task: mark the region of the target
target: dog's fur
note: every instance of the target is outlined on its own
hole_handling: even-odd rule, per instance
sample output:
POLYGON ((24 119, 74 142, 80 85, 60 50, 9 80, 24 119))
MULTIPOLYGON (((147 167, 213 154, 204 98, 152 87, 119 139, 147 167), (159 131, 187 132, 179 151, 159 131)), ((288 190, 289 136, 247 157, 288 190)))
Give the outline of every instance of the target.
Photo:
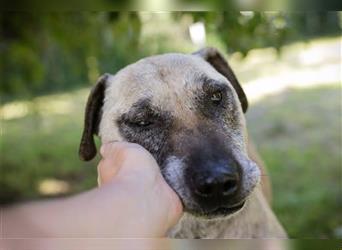
MULTIPOLYGON (((286 233, 272 212, 259 183, 260 169, 248 156, 248 143, 244 115, 248 107, 247 98, 233 72, 224 58, 216 49, 206 48, 191 55, 179 54, 166 54, 145 58, 120 70, 116 75, 106 74, 100 78, 89 97, 85 115, 85 126, 80 147, 80 157, 85 160, 91 160, 96 153, 93 135, 98 133, 103 143, 118 140, 122 140, 141 144, 154 156, 160 166, 164 178, 180 197, 185 209, 185 214, 177 225, 169 231, 169 236, 179 238, 239 238, 286 237, 286 233), (245 201, 243 208, 233 214, 213 215, 203 208, 203 204, 196 199, 189 181, 193 174, 200 174, 208 169, 208 165, 219 160, 229 164, 238 164, 241 177, 241 183, 238 194, 227 203, 231 205, 241 201, 245 201), (210 98, 217 91, 221 94, 220 102, 214 105, 210 98)), ((266 191, 268 183, 264 182, 263 187, 266 191)))

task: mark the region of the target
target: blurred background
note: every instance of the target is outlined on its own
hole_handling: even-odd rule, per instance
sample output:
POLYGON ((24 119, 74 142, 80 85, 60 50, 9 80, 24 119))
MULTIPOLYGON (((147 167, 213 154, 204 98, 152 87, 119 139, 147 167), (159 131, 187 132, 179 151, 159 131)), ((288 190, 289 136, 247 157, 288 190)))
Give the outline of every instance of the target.
POLYGON ((273 209, 292 238, 342 238, 341 116, 341 38, 342 12, 250 12, 231 11, 227 12, 56 12, 0 12, 0 134, 0 200, 2 204, 42 198, 68 195, 96 186, 96 165, 99 158, 87 163, 78 160, 78 147, 82 129, 85 103, 90 89, 100 75, 106 72, 112 73, 142 57, 160 53, 173 52, 190 53, 204 46, 215 46, 226 55, 244 88, 251 105, 246 115, 249 132, 266 164, 273 183, 273 209))

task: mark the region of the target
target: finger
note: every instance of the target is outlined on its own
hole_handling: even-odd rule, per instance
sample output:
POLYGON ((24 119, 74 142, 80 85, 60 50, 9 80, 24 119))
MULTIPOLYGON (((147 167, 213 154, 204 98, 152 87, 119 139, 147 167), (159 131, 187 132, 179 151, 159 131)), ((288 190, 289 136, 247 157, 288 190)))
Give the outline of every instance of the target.
POLYGON ((143 148, 139 145, 134 143, 125 142, 121 141, 122 142, 116 141, 110 141, 112 142, 103 143, 100 149, 100 153, 103 158, 107 158, 112 157, 110 158, 115 158, 117 151, 119 151, 119 153, 127 148, 135 148, 139 147, 143 148))
POLYGON ((119 169, 118 163, 117 165, 114 160, 113 162, 110 157, 106 159, 102 159, 99 163, 97 167, 98 173, 98 184, 101 185, 106 183, 113 179, 117 173, 119 169))
POLYGON ((107 142, 102 144, 100 149, 100 153, 103 158, 110 155, 110 154, 114 149, 114 145, 120 142, 116 141, 109 141, 111 142, 107 142))
POLYGON ((101 153, 103 157, 101 164, 99 164, 98 168, 100 180, 100 183, 105 183, 113 179, 117 175, 126 178, 137 178, 133 176, 137 176, 140 178, 145 178, 145 181, 153 183, 152 179, 155 180, 159 171, 159 167, 157 163, 153 157, 148 151, 138 144, 125 142, 116 142, 114 143, 110 143, 104 144, 101 148, 101 153))
POLYGON ((103 158, 99 163, 97 167, 98 173, 98 181, 99 185, 106 183, 112 179, 118 172, 122 165, 129 163, 127 159, 133 157, 134 159, 134 155, 132 152, 132 148, 138 148, 138 145, 136 144, 124 142, 110 142, 102 145, 100 151, 103 158))

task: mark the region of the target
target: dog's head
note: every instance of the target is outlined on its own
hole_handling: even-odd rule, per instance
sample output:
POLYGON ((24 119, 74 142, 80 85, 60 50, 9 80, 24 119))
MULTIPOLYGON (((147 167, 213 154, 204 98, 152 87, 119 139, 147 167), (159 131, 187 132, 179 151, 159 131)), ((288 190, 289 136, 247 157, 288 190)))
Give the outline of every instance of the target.
POLYGON ((246 97, 233 72, 223 57, 216 49, 206 48, 191 55, 179 54, 166 54, 146 58, 124 68, 115 75, 106 74, 101 77, 89 96, 85 116, 85 126, 80 147, 80 157, 85 160, 90 160, 97 154, 93 136, 98 134, 103 142, 120 140, 137 143, 146 148, 156 159, 167 182, 179 195, 184 205, 185 210, 195 215, 210 218, 226 216, 241 209, 245 200, 259 180, 259 170, 255 163, 249 160, 246 150, 246 131, 244 117, 248 105, 246 97))

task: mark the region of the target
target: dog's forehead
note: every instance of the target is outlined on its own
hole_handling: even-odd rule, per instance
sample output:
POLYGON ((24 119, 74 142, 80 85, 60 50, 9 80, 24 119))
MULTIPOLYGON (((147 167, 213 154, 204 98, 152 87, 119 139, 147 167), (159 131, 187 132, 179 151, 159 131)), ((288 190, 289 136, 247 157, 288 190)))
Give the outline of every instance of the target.
POLYGON ((227 80, 208 63, 199 56, 182 54, 171 53, 149 57, 140 60, 135 63, 128 66, 119 71, 116 75, 110 78, 110 83, 106 92, 106 101, 116 101, 110 106, 123 109, 127 108, 141 99, 150 99, 154 105, 162 106, 165 105, 171 105, 181 99, 184 103, 187 99, 186 95, 191 95, 195 89, 201 86, 197 79, 202 76, 221 82, 227 82, 227 80))
POLYGON ((173 85, 174 87, 183 86, 187 83, 190 84, 199 74, 205 74, 213 79, 222 78, 222 76, 209 64, 199 56, 176 53, 170 53, 161 55, 153 56, 142 59, 126 68, 127 72, 123 71, 127 76, 137 78, 136 84, 163 84, 173 85))

